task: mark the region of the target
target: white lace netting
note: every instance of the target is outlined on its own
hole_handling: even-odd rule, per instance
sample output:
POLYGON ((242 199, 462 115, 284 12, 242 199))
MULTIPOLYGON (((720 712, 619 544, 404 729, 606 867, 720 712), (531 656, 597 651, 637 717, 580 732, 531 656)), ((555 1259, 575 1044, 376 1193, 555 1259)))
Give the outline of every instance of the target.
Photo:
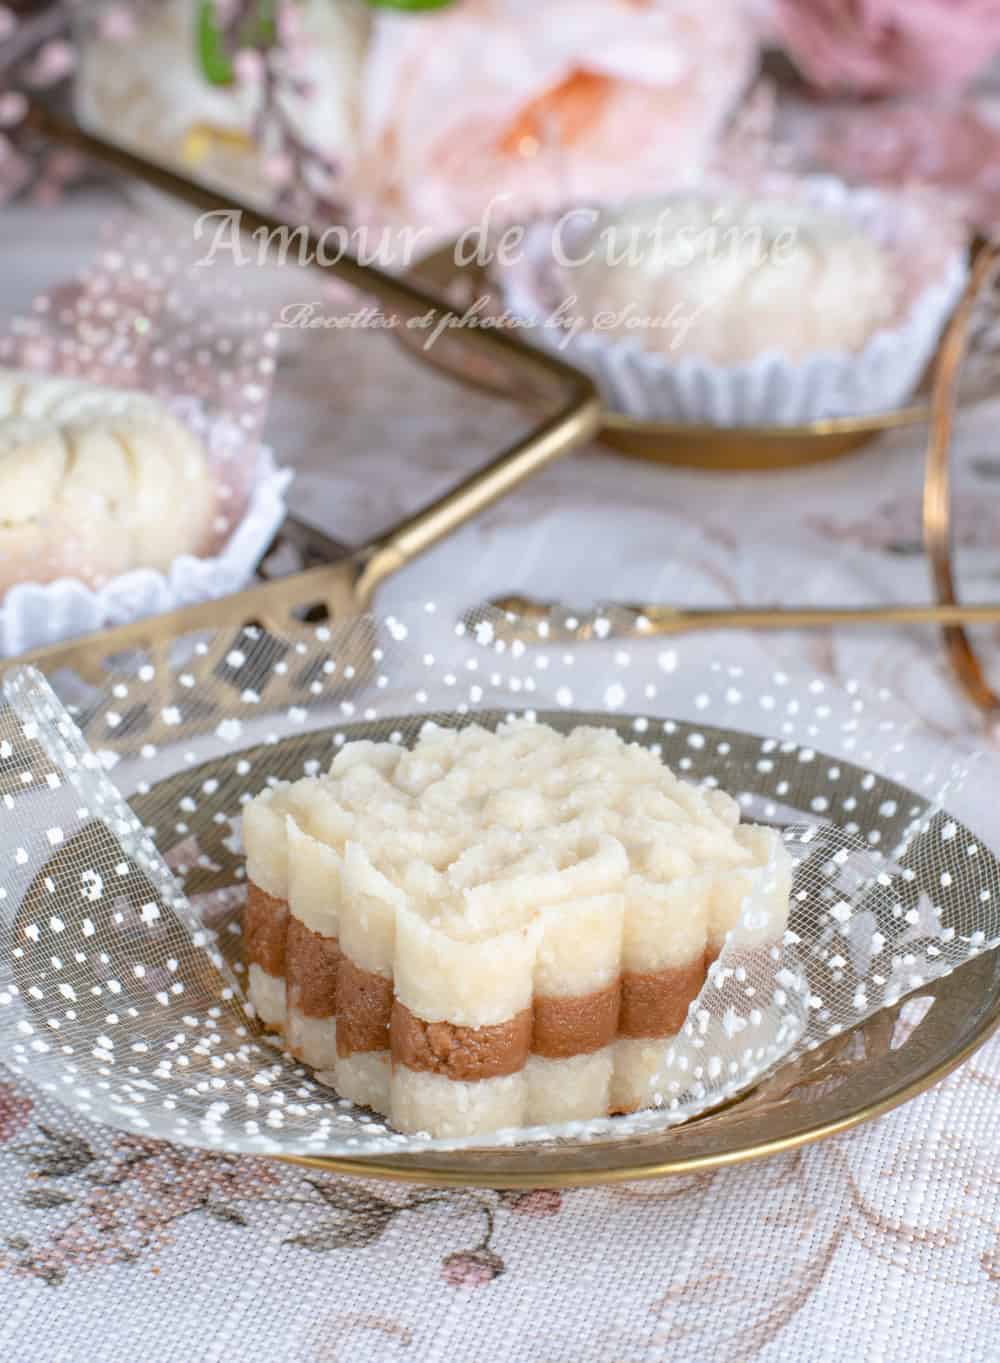
POLYGON ((909 726, 886 700, 815 677, 749 673, 742 665, 705 656, 705 643, 593 641, 582 647, 510 636, 507 618, 487 612, 456 624, 452 611, 431 607, 319 629, 293 643, 256 630, 176 642, 167 661, 121 657, 101 690, 58 678, 61 699, 37 671, 10 674, 0 721, 0 913, 7 938, 0 966, 0 1054, 13 1070, 72 1108, 125 1129, 187 1143, 255 1153, 358 1155, 482 1145, 484 1141, 404 1137, 316 1082, 310 1071, 264 1042, 244 1009, 239 920, 244 884, 239 834, 240 806, 269 782, 319 772, 343 743, 358 735, 408 744, 425 721, 494 723, 516 713, 565 727, 597 721, 658 752, 682 777, 723 787, 738 799, 748 820, 780 825, 796 864, 790 925, 782 948, 734 956, 727 947, 665 1056, 664 1106, 634 1116, 497 1133, 490 1145, 564 1139, 602 1143, 665 1128, 736 1095, 771 1070, 1000 942, 1000 867, 986 842, 948 812, 974 759, 909 726))

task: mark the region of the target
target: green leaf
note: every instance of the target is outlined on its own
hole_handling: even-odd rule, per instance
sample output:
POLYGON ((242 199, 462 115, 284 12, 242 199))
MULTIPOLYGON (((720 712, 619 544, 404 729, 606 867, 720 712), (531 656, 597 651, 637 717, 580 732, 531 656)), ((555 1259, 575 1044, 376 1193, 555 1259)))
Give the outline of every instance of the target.
POLYGON ((22 1197, 21 1201, 24 1206, 33 1209, 46 1210, 75 1201, 71 1195, 54 1188, 38 1187, 30 1190, 22 1197))
POLYGON ((204 1208, 205 1212, 216 1220, 237 1226, 248 1226, 247 1218, 236 1208, 226 1204, 218 1203, 207 1203, 204 1208))
POLYGON ((201 0, 197 14, 196 29, 197 53, 202 72, 210 84, 222 86, 233 84, 235 77, 232 62, 225 48, 220 30, 217 24, 213 0, 201 0))
POLYGON ((397 1209, 393 1204, 359 1186, 344 1182, 326 1182, 316 1179, 305 1180, 323 1199, 330 1206, 344 1213, 360 1216, 392 1216, 397 1209))
POLYGON ((257 21, 251 39, 254 44, 260 46, 271 46, 277 39, 277 25, 275 11, 275 0, 259 0, 257 21))
POLYGON ((415 12, 443 8, 451 4, 453 0, 368 0, 369 5, 373 7, 415 12))
POLYGON ((343 1215, 320 1223, 310 1230, 288 1238, 284 1243, 317 1253, 321 1253, 336 1249, 364 1247, 379 1239, 391 1220, 392 1212, 384 1208, 378 1212, 370 1211, 359 1216, 343 1215))
POLYGON ((36 1143, 14 1150, 17 1156, 32 1164, 35 1172, 42 1177, 55 1178, 66 1177, 80 1172, 95 1160, 94 1154, 83 1139, 71 1133, 60 1133, 39 1124, 39 1129, 48 1144, 36 1143))

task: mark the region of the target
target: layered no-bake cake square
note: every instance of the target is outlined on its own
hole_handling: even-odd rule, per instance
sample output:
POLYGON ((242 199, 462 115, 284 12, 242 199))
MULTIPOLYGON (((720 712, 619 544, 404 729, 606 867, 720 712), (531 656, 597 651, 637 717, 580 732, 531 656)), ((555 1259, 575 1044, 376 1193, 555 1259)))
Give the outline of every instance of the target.
POLYGON ((244 923, 250 998, 260 1020, 343 1096, 382 1113, 398 1130, 458 1138, 510 1127, 595 1118, 661 1104, 666 1097, 666 1054, 725 941, 751 951, 780 942, 788 915, 791 861, 776 831, 739 823, 739 807, 727 794, 682 783, 655 754, 604 729, 580 727, 564 735, 545 725, 518 721, 491 731, 474 724, 458 730, 426 725, 413 748, 362 741, 342 747, 328 775, 272 786, 246 805, 243 824, 249 886, 244 923))

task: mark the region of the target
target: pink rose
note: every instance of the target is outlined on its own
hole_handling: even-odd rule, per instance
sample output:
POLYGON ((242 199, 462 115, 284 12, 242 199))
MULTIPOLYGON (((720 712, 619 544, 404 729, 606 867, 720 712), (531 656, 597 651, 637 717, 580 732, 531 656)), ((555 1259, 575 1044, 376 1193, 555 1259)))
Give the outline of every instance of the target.
POLYGON ((365 70, 358 195, 384 215, 444 237, 480 221, 492 198, 498 199, 494 222, 581 199, 605 198, 668 186, 704 161, 756 68, 758 29, 739 0, 546 0, 543 23, 537 0, 466 0, 445 10, 421 15, 379 13, 365 70))
POLYGON ((783 130, 784 145, 793 149, 793 165, 812 170, 819 165, 847 179, 890 186, 927 185, 941 190, 975 227, 988 231, 1000 224, 1000 102, 994 97, 931 100, 914 98, 888 100, 875 106, 871 101, 811 101, 795 107, 783 130))
POLYGON ((444 1259, 442 1265, 442 1276, 452 1287, 473 1288, 487 1284, 504 1272, 504 1264, 501 1258, 493 1252, 484 1248, 453 1253, 444 1259))
POLYGON ((861 91, 889 93, 960 86, 981 70, 1000 50, 1000 0, 775 0, 775 19, 780 37, 807 79, 824 88, 853 88, 861 91))

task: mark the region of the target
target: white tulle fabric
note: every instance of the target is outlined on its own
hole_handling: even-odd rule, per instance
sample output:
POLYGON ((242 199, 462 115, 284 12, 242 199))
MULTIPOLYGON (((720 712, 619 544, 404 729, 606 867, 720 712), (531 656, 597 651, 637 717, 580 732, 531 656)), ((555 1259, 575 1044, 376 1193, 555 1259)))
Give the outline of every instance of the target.
POLYGON ((123 658, 105 693, 76 688, 72 706, 91 743, 41 675, 26 668, 8 678, 0 725, 6 737, 0 773, 11 851, 0 876, 0 910, 13 948, 0 965, 0 1056, 15 1071, 81 1113, 142 1134, 234 1152, 356 1154, 483 1145, 484 1140, 400 1136, 368 1112, 353 1108, 257 1036, 243 1008, 245 972, 237 927, 245 880, 238 834, 243 800, 274 780, 320 771, 344 742, 359 736, 409 743, 425 721, 494 723, 512 713, 560 724, 603 723, 659 754, 687 779, 725 787, 738 798, 746 819, 779 827, 796 866, 786 939, 759 950, 725 948, 680 1032, 663 1046, 659 1107, 632 1116, 496 1132, 487 1145, 572 1139, 605 1142, 669 1127, 741 1092, 771 1070, 1000 942, 1000 870, 987 841, 945 812, 972 759, 900 723, 885 705, 823 679, 692 662, 677 648, 594 644, 585 669, 566 645, 510 639, 496 613, 460 622, 423 610, 323 628, 296 647, 257 631, 178 644, 168 665, 123 658))

